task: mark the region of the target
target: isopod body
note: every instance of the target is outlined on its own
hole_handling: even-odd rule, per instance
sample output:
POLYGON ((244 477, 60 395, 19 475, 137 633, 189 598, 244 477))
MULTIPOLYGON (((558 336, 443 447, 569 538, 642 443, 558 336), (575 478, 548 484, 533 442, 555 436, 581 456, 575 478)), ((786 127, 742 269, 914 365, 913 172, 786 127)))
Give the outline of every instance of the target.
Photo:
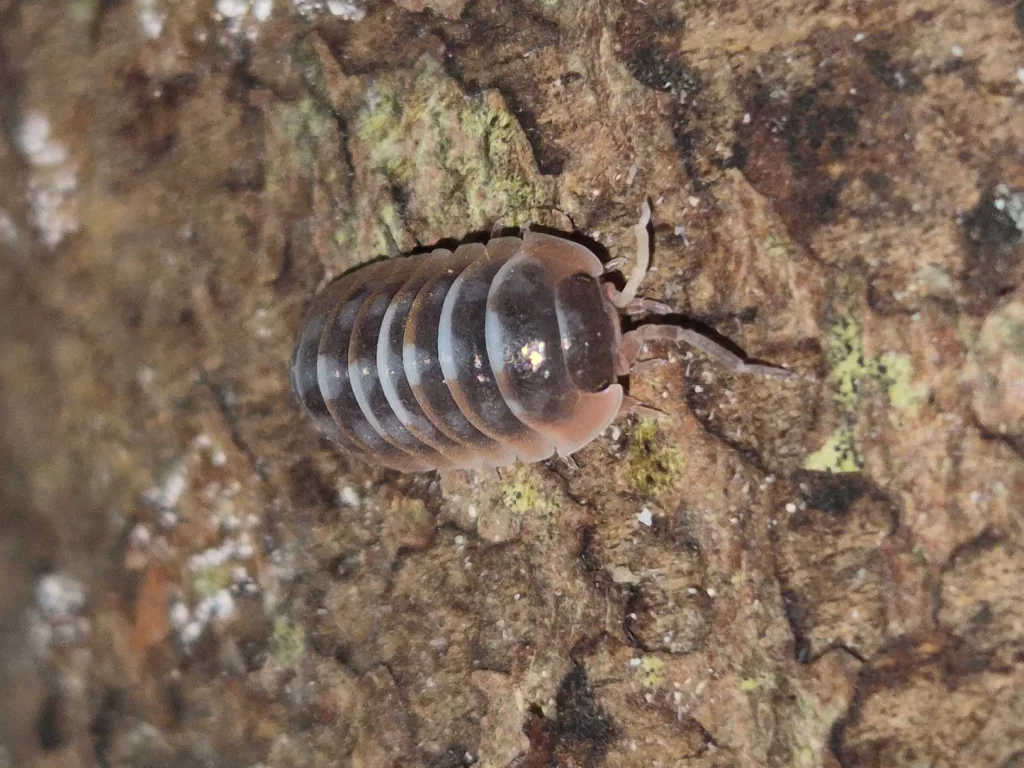
POLYGON ((619 315, 621 311, 666 311, 663 305, 636 298, 636 290, 648 265, 648 207, 636 229, 638 258, 623 292, 601 279, 605 269, 593 251, 572 240, 529 230, 521 237, 500 237, 416 256, 392 258, 367 264, 337 279, 315 297, 304 319, 291 363, 291 388, 319 431, 350 454, 367 462, 407 471, 507 465, 569 455, 584 447, 611 423, 624 407, 624 391, 617 378, 627 373, 645 341, 655 339, 692 343, 737 372, 789 375, 782 369, 746 364, 736 355, 692 330, 669 325, 646 325, 623 335, 619 315))
POLYGON ((618 415, 624 395, 616 375, 621 334, 618 313, 601 288, 602 263, 588 248, 569 240, 528 230, 523 237, 502 237, 418 256, 395 258, 369 264, 339 278, 316 297, 306 316, 292 362, 292 386, 301 403, 323 433, 353 455, 397 469, 416 471, 450 467, 505 466, 515 461, 536 462, 556 454, 567 456, 587 444, 618 415))

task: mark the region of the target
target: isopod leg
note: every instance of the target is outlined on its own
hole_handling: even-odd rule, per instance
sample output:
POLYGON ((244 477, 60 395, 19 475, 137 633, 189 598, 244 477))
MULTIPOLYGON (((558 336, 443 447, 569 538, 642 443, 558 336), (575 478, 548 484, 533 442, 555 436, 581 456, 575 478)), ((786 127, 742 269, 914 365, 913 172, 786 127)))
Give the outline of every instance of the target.
POLYGON ((613 288, 609 292, 609 297, 614 306, 624 311, 636 300, 639 287, 648 269, 650 261, 650 240, 648 230, 651 214, 650 205, 645 201, 642 210, 640 219, 635 227, 636 243, 636 260, 627 280, 626 284, 621 292, 613 288))
POLYGON ((667 418, 668 414, 660 410, 652 408, 642 403, 642 401, 627 395, 623 399, 618 415, 634 415, 643 418, 659 421, 667 418))
POLYGON ((797 375, 785 368, 747 362, 727 348, 694 330, 670 325, 645 325, 623 335, 620 347, 620 370, 629 371, 633 366, 644 344, 649 341, 666 341, 687 344, 703 352, 730 371, 735 373, 778 378, 790 378, 797 375))

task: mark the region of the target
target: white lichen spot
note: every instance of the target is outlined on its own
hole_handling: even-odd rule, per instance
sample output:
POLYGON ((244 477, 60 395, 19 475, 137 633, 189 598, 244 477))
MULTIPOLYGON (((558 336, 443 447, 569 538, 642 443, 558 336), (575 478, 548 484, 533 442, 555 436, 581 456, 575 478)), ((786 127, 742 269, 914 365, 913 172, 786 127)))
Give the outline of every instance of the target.
POLYGON ((350 0, 293 0, 293 7, 300 16, 307 19, 311 19, 328 13, 333 16, 348 21, 358 22, 365 18, 366 12, 362 2, 354 2, 350 0))
POLYGON ((85 595, 82 586, 75 580, 65 575, 53 573, 49 573, 42 576, 37 583, 35 594, 36 605, 42 616, 49 620, 64 619, 76 614, 85 606, 85 595))
POLYGON ((181 601, 177 601, 170 606, 169 613, 169 621, 171 628, 180 633, 188 624, 191 619, 191 613, 185 603, 181 601))
POLYGON ((202 636, 203 626, 199 621, 191 621, 179 632, 179 639, 184 646, 191 646, 202 636))
POLYGON ((136 382, 140 389, 144 391, 148 390, 155 380, 155 372, 153 368, 149 366, 141 366, 136 372, 136 382))
POLYGON ((994 206, 1011 220, 1018 231, 1024 237, 1024 191, 1011 191, 1005 184, 1001 184, 996 187, 995 192, 994 206))
POLYGON ((342 0, 328 0, 327 5, 329 11, 333 16, 352 21, 361 21, 365 16, 365 10, 353 2, 346 2, 342 0))
POLYGON ((253 41, 258 40, 261 25, 269 19, 273 10, 273 0, 216 0, 213 16, 216 21, 223 22, 227 32, 238 40, 243 39, 253 41))
POLYGON ((78 644, 85 640, 90 630, 90 621, 81 613, 85 605, 85 592, 79 582, 68 576, 56 573, 47 573, 36 582, 34 608, 29 611, 27 632, 29 646, 39 658, 47 658, 54 647, 78 644))
POLYGON ((129 539, 132 545, 136 547, 147 547, 152 538, 151 530, 144 524, 140 523, 135 526, 129 535, 129 539))
POLYGON ((164 510, 172 510, 178 503, 182 495, 188 487, 188 477, 187 468, 184 462, 179 462, 167 476, 161 485, 152 487, 143 494, 144 500, 164 510))
POLYGON ((357 490, 352 485, 346 485, 339 490, 339 500, 343 505, 354 508, 360 506, 360 498, 357 490))
POLYGON ((77 216, 76 192, 78 188, 77 169, 67 147, 53 136, 49 120, 39 112, 28 112, 23 118, 16 132, 16 144, 30 165, 27 187, 27 195, 33 222, 43 243, 53 249, 68 235, 78 231, 80 226, 77 216))
POLYGON ((653 523, 653 516, 651 511, 648 507, 644 507, 642 511, 638 514, 636 516, 637 521, 642 525, 646 527, 651 527, 653 523))
POLYGON ((215 8, 217 12, 227 19, 235 19, 244 17, 248 14, 252 6, 250 0, 217 0, 215 8))
POLYGON ((158 9, 156 0, 136 0, 135 7, 137 20, 144 36, 150 39, 156 39, 162 35, 167 14, 158 9))

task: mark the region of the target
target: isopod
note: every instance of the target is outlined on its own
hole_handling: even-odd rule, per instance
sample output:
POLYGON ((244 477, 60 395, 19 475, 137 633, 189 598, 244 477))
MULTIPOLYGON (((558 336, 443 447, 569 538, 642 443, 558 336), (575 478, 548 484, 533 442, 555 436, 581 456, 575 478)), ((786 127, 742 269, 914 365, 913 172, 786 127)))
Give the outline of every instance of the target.
POLYGON ((793 375, 785 369, 749 363, 716 342, 689 328, 648 323, 623 334, 619 314, 666 313, 666 306, 636 296, 648 267, 650 207, 645 204, 636 229, 636 260, 622 291, 601 278, 622 263, 603 264, 591 250, 572 240, 527 229, 521 237, 500 237, 416 256, 392 258, 362 266, 338 278, 314 298, 304 320, 291 363, 291 385, 298 400, 319 431, 351 455, 371 463, 411 472, 536 462, 558 455, 566 458, 589 443, 621 413, 637 404, 625 395, 619 378, 629 373, 646 340, 664 340, 691 344, 735 372, 781 377, 793 375))

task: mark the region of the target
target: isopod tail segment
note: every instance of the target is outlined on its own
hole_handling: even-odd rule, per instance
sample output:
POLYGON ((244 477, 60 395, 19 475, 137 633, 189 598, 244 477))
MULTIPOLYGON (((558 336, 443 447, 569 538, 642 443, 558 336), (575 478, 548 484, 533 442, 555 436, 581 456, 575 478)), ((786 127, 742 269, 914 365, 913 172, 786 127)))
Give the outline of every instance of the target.
MULTIPOLYGON (((617 373, 621 376, 628 375, 634 367, 645 344, 651 341, 663 341, 686 344, 699 350, 733 373, 785 379, 796 377, 796 373, 780 367, 749 362, 709 337, 693 329, 667 324, 644 324, 622 335, 618 349, 617 373)), ((620 291, 612 283, 604 283, 607 300, 623 315, 669 314, 673 310, 665 304, 640 297, 638 292, 650 265, 651 244, 648 230, 651 214, 650 205, 645 200, 640 219, 635 227, 636 245, 635 263, 631 269, 624 288, 620 291)), ((655 414, 659 412, 646 408, 635 399, 627 397, 623 401, 622 410, 634 413, 655 414)), ((606 274, 621 268, 625 262, 621 257, 606 264, 606 274)))

